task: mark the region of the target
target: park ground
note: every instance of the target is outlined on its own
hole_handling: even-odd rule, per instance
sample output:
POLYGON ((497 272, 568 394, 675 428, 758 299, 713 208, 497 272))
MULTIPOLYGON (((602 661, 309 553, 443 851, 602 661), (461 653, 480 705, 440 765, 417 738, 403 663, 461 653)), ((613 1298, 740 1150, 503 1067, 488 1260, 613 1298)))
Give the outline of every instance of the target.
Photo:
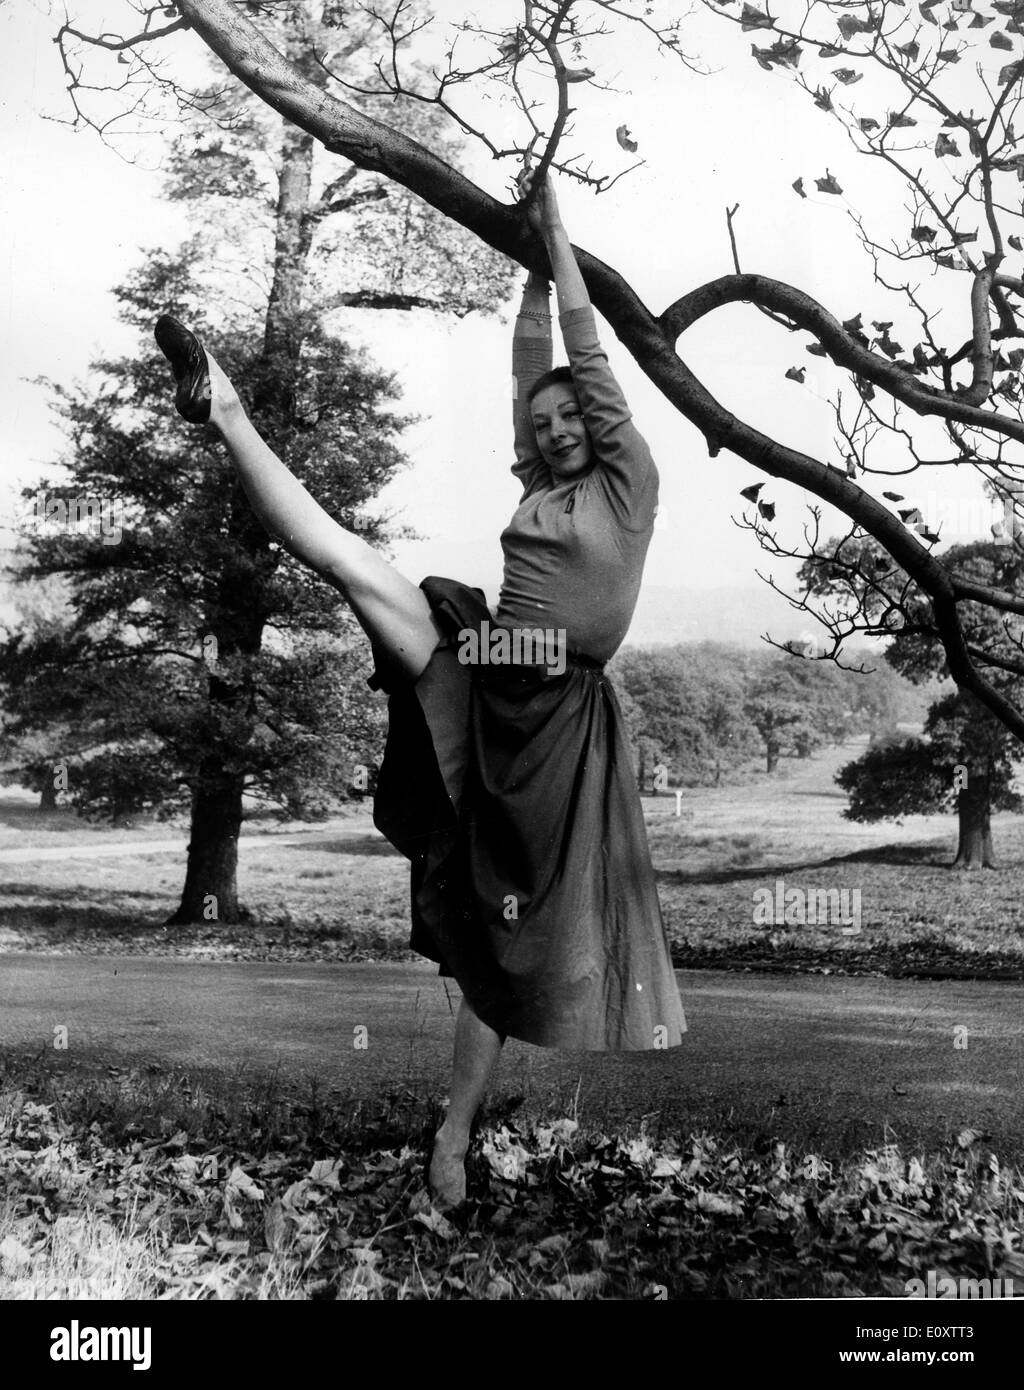
MULTIPOLYGON (((448 1217, 431 1209, 422 1182, 423 1155, 442 1108, 441 1060, 451 1038, 435 978, 407 957, 405 864, 376 836, 362 807, 321 827, 253 825, 241 844, 240 883, 251 923, 166 932, 182 869, 182 827, 149 825, 113 832, 38 813, 15 796, 0 805, 0 950, 7 953, 0 1016, 0 1297, 376 1299, 669 1298, 904 1295, 907 1279, 939 1275, 1024 1281, 1020 1002, 1024 934, 1016 887, 1024 845, 1024 820, 995 817, 998 870, 962 875, 948 872, 956 832, 952 818, 909 818, 903 826, 860 827, 842 820, 832 772, 856 747, 785 765, 783 777, 706 791, 646 803, 652 854, 693 1032, 680 1050, 630 1063, 567 1062, 552 1081, 543 1054, 522 1046, 509 1058, 471 1156, 471 1203, 448 1217), (380 976, 435 1002, 437 1018, 394 1023, 390 1064, 363 1086, 322 1059, 359 1043, 354 996, 380 976), (861 889, 862 927, 755 925, 752 893, 777 882, 796 887, 861 889), (282 1031, 278 1059, 228 1043, 246 1016, 246 980, 257 978, 282 1031), (300 1002, 333 982, 350 1005, 341 1025, 300 1002), (224 1001, 222 1039, 203 1040, 197 1013, 205 989, 224 1001), (159 985, 160 973, 200 970, 203 983, 159 985), (62 1048, 56 1013, 72 1021, 62 1048)), ((362 1060, 377 1062, 376 1006, 362 1060)))
MULTIPOLYGON (((753 774, 739 786, 685 790, 678 815, 673 795, 645 800, 648 831, 673 958, 679 967, 1024 978, 1024 904, 1018 887, 1024 859, 1024 816, 1002 814, 992 817, 998 867, 991 871, 951 872, 957 829, 953 816, 911 816, 899 824, 861 825, 842 819, 845 797, 832 781, 837 768, 858 755, 864 745, 854 742, 805 760, 785 760, 774 778, 753 774), (755 892, 789 888, 860 893, 860 930, 848 933, 835 921, 803 925, 755 922, 755 892)), ((413 960, 408 950, 407 864, 373 828, 368 801, 319 826, 251 820, 239 845, 239 887, 252 919, 237 927, 215 922, 186 929, 164 927, 182 887, 185 827, 158 823, 116 830, 84 824, 66 811, 41 816, 30 797, 8 794, 0 803, 0 951, 106 952, 216 959, 309 960, 413 960)))

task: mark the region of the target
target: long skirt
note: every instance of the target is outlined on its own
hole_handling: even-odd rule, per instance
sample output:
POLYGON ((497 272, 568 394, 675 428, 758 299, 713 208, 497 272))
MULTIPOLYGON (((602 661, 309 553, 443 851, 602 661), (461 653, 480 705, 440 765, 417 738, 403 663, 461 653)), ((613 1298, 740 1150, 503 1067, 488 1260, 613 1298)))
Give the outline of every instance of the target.
POLYGON ((416 682, 391 670, 380 657, 371 684, 389 691, 389 732, 374 801, 374 824, 411 863, 412 947, 455 978, 474 1013, 498 1033, 543 1046, 572 1050, 641 1050, 676 1046, 687 1026, 673 974, 630 751, 614 690, 598 664, 570 655, 561 674, 546 666, 465 664, 458 659, 459 634, 493 621, 482 592, 452 580, 429 578, 421 585, 444 636, 416 682))

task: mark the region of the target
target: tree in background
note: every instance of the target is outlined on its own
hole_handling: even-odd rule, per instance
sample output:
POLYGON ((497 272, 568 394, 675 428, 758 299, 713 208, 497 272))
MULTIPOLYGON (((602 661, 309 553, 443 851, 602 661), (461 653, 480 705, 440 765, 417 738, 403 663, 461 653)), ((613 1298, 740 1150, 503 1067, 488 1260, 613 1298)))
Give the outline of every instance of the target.
POLYGON ((650 790, 660 767, 673 785, 719 785, 723 777, 762 753, 769 774, 775 771, 782 756, 809 757, 816 748, 881 728, 907 709, 909 683, 889 667, 865 673, 846 672, 826 662, 795 662, 787 657, 711 643, 621 650, 609 666, 638 756, 638 776, 642 789, 650 790))
POLYGON ((620 696, 630 735, 638 754, 638 781, 644 791, 678 785, 719 784, 723 772, 733 769, 752 753, 750 734, 742 708, 742 679, 738 672, 739 656, 734 649, 708 644, 622 649, 608 668, 620 696))
MULTIPOLYGON (((42 524, 30 531, 24 577, 67 576, 74 619, 60 649, 31 634, 16 635, 0 655, 4 706, 41 730, 59 720, 90 735, 68 766, 72 800, 87 812, 109 816, 188 809, 190 838, 184 888, 173 922, 238 919, 237 845, 246 794, 300 816, 320 815, 380 745, 382 709, 365 688, 366 645, 351 646, 354 622, 340 597, 289 558, 261 529, 216 439, 183 426, 172 412, 169 372, 151 344, 155 314, 168 310, 195 326, 233 377, 261 434, 327 510, 377 545, 388 539, 387 520, 365 512, 365 505, 402 465, 396 381, 331 331, 327 312, 339 306, 496 311, 508 291, 509 265, 434 214, 420 215, 418 198, 399 190, 396 198, 353 165, 317 170, 312 137, 230 90, 210 88, 191 103, 205 124, 178 142, 170 164, 169 194, 186 201, 198 232, 180 253, 157 253, 117 291, 125 319, 143 334, 138 357, 95 364, 100 383, 55 390, 68 434, 67 484, 46 489, 57 504, 98 497, 124 510, 120 537, 42 524), (348 245, 351 236, 367 287, 332 290, 326 251, 348 245), (401 255, 382 255, 401 229, 401 255)), ((307 56, 318 31, 317 7, 295 5, 280 11, 276 39, 315 86, 327 78, 307 56)), ((339 45, 346 61, 358 61, 364 31, 355 24, 339 45)))
POLYGON ((998 721, 959 691, 936 703, 928 714, 924 738, 892 739, 878 742, 860 758, 842 767, 835 779, 849 795, 850 803, 843 813, 850 820, 868 822, 956 810, 958 818, 958 846, 953 868, 996 867, 991 832, 992 811, 1019 811, 1024 803, 1014 787, 1014 773, 1019 761, 1017 742, 998 721))
POLYGON ((765 770, 769 775, 776 772, 782 753, 806 757, 824 741, 824 732, 815 718, 821 706, 815 704, 808 707, 806 681, 800 680, 791 661, 771 663, 744 701, 744 712, 760 738, 765 760, 765 770))
MULTIPOLYGON (((959 838, 954 868, 992 867, 991 812, 1020 809, 1021 803, 1012 785, 1021 747, 1001 723, 966 693, 954 691, 937 699, 926 714, 924 738, 886 741, 842 769, 836 779, 852 797, 845 815, 860 821, 957 809, 959 838)), ((885 659, 892 669, 921 687, 949 674, 945 653, 926 624, 907 623, 886 648, 885 659)), ((875 567, 882 558, 865 544, 858 552, 856 566, 808 565, 804 578, 813 593, 834 603, 850 603, 869 613, 881 600, 864 587, 858 575, 875 567)), ((962 619, 969 644, 995 652, 1002 646, 1010 658, 1010 667, 997 677, 1009 699, 1020 699, 1022 680, 1012 669, 1012 652, 1019 647, 1023 631, 1020 618, 998 618, 983 604, 970 604, 962 619)), ((961 571, 981 587, 1015 582, 1013 553, 990 542, 957 547, 949 553, 961 571)), ((908 607, 921 602, 908 578, 903 576, 908 607)))

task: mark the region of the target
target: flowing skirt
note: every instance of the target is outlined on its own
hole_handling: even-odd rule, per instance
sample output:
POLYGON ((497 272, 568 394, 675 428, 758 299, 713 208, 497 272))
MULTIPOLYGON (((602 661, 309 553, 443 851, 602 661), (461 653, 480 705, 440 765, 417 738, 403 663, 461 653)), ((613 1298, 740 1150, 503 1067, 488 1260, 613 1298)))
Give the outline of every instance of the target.
POLYGON ((389 731, 374 802, 374 824, 411 863, 412 947, 454 977, 476 1015, 499 1033, 543 1046, 573 1050, 641 1050, 677 1046, 686 1025, 668 950, 630 751, 614 691, 600 666, 580 657, 568 659, 560 675, 543 666, 462 664, 458 658, 459 633, 493 621, 481 591, 447 579, 429 578, 421 584, 444 636, 416 682, 378 665, 371 684, 389 691, 389 731))

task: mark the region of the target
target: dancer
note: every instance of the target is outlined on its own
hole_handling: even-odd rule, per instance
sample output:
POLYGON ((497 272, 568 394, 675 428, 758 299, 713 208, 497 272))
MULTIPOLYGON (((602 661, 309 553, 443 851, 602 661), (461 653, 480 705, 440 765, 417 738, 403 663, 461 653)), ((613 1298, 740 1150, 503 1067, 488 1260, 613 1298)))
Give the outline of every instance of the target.
MULTIPOLYGON (((625 637, 636 602, 657 503, 658 474, 598 342, 591 302, 547 180, 526 213, 548 250, 569 366, 551 370, 549 287, 544 277, 529 275, 513 337, 515 474, 524 486, 521 501, 502 537, 504 577, 497 610, 491 614, 481 591, 449 579, 428 578, 415 587, 364 541, 331 520, 260 438, 226 376, 190 332, 167 315, 157 323, 157 341, 174 368, 179 412, 219 430, 256 514, 271 536, 343 593, 371 642, 376 667, 371 684, 389 693, 389 733, 375 800, 375 823, 412 863, 412 946, 456 978, 462 992, 455 1033, 453 1076, 447 1116, 436 1135, 429 1168, 430 1193, 442 1208, 463 1201, 470 1130, 506 1037, 571 1050, 641 1050, 678 1045, 686 1026, 668 951, 631 756, 615 694, 602 669, 625 637)), ((519 181, 521 198, 533 185, 529 172, 519 181)))

